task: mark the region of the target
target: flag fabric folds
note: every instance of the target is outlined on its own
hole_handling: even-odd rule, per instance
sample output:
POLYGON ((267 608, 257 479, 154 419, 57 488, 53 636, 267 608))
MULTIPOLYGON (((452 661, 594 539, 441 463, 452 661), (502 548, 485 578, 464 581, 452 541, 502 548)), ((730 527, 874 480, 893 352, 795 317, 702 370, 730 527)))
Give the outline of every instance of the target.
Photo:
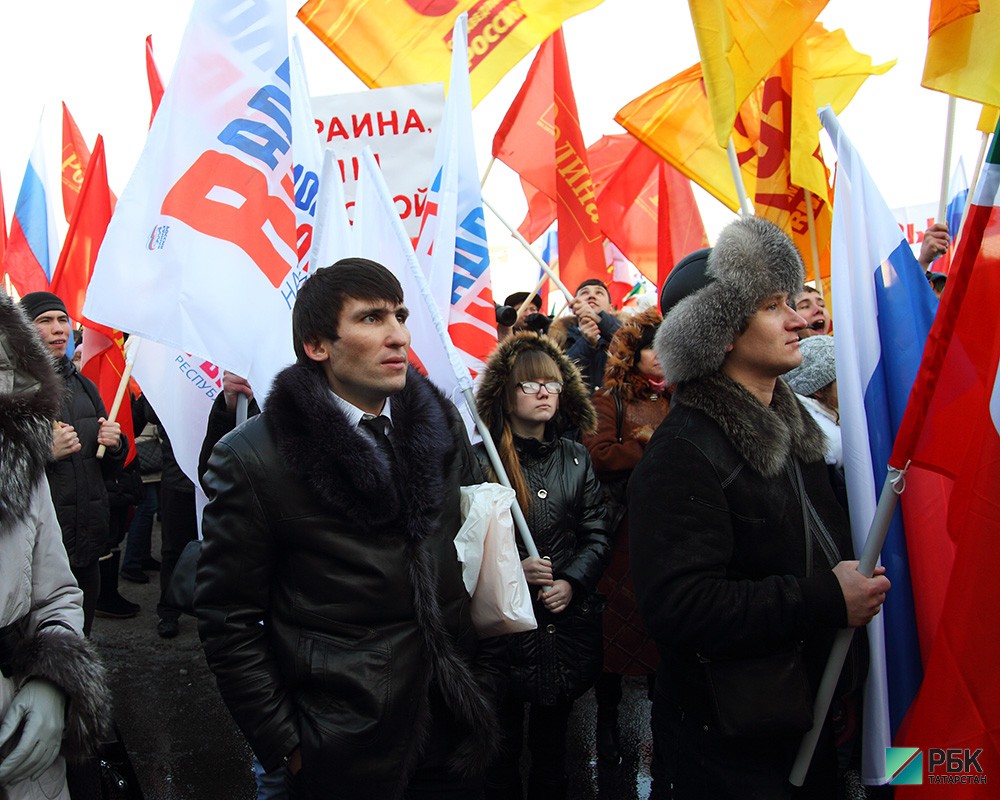
POLYGON ((34 291, 47 290, 58 254, 58 242, 50 199, 45 183, 47 173, 44 156, 41 124, 24 176, 15 207, 3 266, 17 292, 22 296, 34 291))
MULTIPOLYGON (((839 156, 832 230, 832 273, 834 305, 837 309, 837 380, 852 532, 856 554, 862 552, 887 471, 893 441, 903 414, 937 305, 936 300, 899 227, 832 111, 827 107, 820 116, 839 156)), ((907 510, 908 496, 904 496, 886 537, 881 557, 892 585, 883 610, 867 627, 871 649, 871 665, 866 685, 862 775, 866 782, 886 783, 885 750, 915 696, 922 670, 909 557, 921 556, 908 550, 902 522, 919 523, 907 510)), ((930 531, 941 521, 930 495, 914 493, 922 504, 923 524, 930 531)))
MULTIPOLYGON (((296 210, 292 152, 292 93, 285 5, 277 0, 246 6, 228 0, 196 0, 185 32, 174 71, 152 124, 143 153, 118 204, 96 264, 85 307, 88 318, 160 343, 246 377, 262 397, 275 374, 294 359, 288 332, 291 308, 304 275, 297 265, 296 210), (247 335, 251 329, 265 333, 259 336, 247 335)), ((203 377, 192 372, 191 381, 205 382, 203 377)))
POLYGON ((474 138, 467 49, 467 17, 463 12, 456 21, 453 38, 454 49, 451 78, 433 164, 417 248, 418 257, 441 313, 447 321, 451 338, 473 376, 480 373, 497 342, 496 318, 493 301, 490 262, 474 138))
POLYGON ((150 94, 151 106, 150 125, 151 125, 163 96, 164 92, 163 82, 155 62, 153 54, 152 35, 146 37, 145 45, 147 80, 150 94))
POLYGON ((410 361, 433 381, 437 387, 465 413, 461 392, 472 387, 469 370, 452 344, 447 329, 447 323, 438 306, 396 209, 390 192, 370 148, 366 147, 362 154, 355 209, 354 232, 357 254, 383 264, 399 279, 410 315, 406 322, 411 335, 410 361))
POLYGON ((473 105, 478 103, 514 65, 561 26, 564 20, 597 6, 602 0, 513 0, 485 3, 469 0, 309 0, 299 9, 298 16, 369 88, 429 82, 447 82, 450 73, 453 27, 459 14, 469 12, 469 70, 473 105))
POLYGON ((974 9, 971 4, 956 4, 939 0, 932 4, 930 21, 931 33, 929 37, 921 86, 984 104, 1000 105, 1000 60, 997 56, 997 43, 1000 39, 1000 4, 992 0, 980 4, 974 9), (940 15, 935 29, 935 13, 941 6, 966 5, 953 13, 940 15))
POLYGON ((66 104, 62 102, 62 146, 61 179, 63 204, 66 221, 70 223, 83 182, 83 176, 89 162, 90 152, 81 133, 66 104))
POLYGON ((561 278, 571 291, 586 278, 604 279, 606 269, 595 188, 588 164, 571 80, 563 35, 560 28, 540 47, 522 87, 494 137, 493 155, 516 171, 526 181, 556 202, 558 226, 561 278))
MULTIPOLYGON (((979 180, 961 240, 892 456, 892 464, 933 471, 950 485, 946 535, 954 550, 954 566, 939 565, 940 579, 946 586, 941 616, 925 666, 924 679, 897 744, 925 747, 928 742, 946 742, 948 747, 982 749, 980 765, 1000 763, 1000 687, 994 678, 995 666, 1000 660, 1000 639, 995 634, 995 584, 1000 565, 1000 550, 996 545, 1000 514, 997 491, 1000 479, 1000 327, 982 321, 995 319, 993 307, 1000 292, 1000 147, 995 133, 992 148, 979 180)), ((982 785, 956 785, 950 797, 982 796, 982 785)), ((923 790, 929 798, 938 785, 910 789, 918 797, 923 790)))
POLYGON ((699 50, 707 97, 717 145, 725 148, 741 105, 774 65, 806 31, 826 4, 828 0, 688 0, 699 50))

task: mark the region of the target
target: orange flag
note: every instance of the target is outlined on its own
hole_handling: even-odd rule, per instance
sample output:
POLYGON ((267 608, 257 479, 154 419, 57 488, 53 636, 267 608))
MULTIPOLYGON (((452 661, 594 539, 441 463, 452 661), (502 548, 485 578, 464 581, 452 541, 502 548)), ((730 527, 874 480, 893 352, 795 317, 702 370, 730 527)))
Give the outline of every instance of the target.
POLYGON ((809 28, 829 0, 689 0, 716 141, 723 149, 727 145, 739 108, 776 63, 809 28))
POLYGON ((64 102, 63 103, 61 178, 64 212, 67 223, 71 220, 82 186, 84 173, 90 158, 90 152, 78 127, 64 102))
POLYGON ((1000 39, 1000 4, 993 0, 987 3, 974 3, 957 0, 936 0, 932 3, 929 23, 930 33, 921 84, 925 87, 984 104, 1000 105, 1000 60, 997 56, 997 43, 1000 39))
POLYGON ((526 79, 494 138, 493 154, 521 175, 523 179, 555 201, 557 206, 559 262, 562 280, 571 291, 586 278, 606 279, 606 267, 594 185, 589 168, 570 76, 563 35, 560 28, 540 47, 526 79))
POLYGON ((466 10, 469 14, 468 45, 470 78, 473 103, 478 103, 515 64, 558 29, 566 19, 597 6, 600 0, 412 0, 308 0, 296 15, 369 87, 377 87, 429 82, 448 82, 450 76, 451 36, 457 16, 466 10))
POLYGON ((164 89, 161 77, 155 63, 153 55, 152 36, 149 34, 146 38, 146 62, 147 76, 151 100, 152 109, 150 119, 150 126, 164 94, 164 89))

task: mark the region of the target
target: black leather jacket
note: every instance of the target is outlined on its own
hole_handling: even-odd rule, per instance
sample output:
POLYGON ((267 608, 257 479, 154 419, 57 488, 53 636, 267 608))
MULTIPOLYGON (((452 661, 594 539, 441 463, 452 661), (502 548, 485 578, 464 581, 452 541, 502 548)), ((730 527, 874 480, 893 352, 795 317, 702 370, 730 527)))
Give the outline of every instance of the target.
POLYGON ((428 733, 429 697, 433 680, 465 741, 464 768, 483 768, 492 746, 497 668, 489 649, 477 642, 453 541, 460 524, 459 486, 479 475, 456 410, 412 369, 404 390, 391 398, 396 468, 391 478, 372 442, 352 427, 334 402, 322 374, 296 365, 278 375, 264 411, 219 441, 203 479, 210 499, 203 521, 204 544, 198 572, 195 602, 206 655, 230 711, 265 768, 273 769, 297 746, 303 757, 302 780, 313 786, 325 786, 323 797, 399 798, 428 733))
MULTIPOLYGON (((608 517, 588 453, 583 445, 563 438, 552 438, 545 442, 514 437, 531 501, 526 517, 539 554, 552 560, 554 579, 564 579, 574 587, 571 605, 560 614, 552 614, 535 598, 533 603, 538 629, 507 637, 511 668, 511 690, 526 700, 547 704, 580 696, 592 685, 602 665, 601 615, 604 599, 595 590, 610 558, 611 549, 608 517)), ((485 470, 488 466, 485 449, 477 444, 477 455, 485 470)), ((522 559, 528 555, 519 539, 518 544, 522 559)))

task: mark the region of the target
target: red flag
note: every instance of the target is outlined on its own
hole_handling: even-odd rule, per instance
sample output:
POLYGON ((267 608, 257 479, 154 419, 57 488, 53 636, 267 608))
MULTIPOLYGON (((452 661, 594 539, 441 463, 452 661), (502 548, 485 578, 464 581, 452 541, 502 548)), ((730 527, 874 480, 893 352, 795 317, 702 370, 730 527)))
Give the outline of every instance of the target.
POLYGON ((613 175, 599 190, 598 201, 604 233, 654 286, 685 255, 708 245, 705 229, 688 180, 649 149, 629 136, 624 136, 635 144, 613 175))
MULTIPOLYGON (((96 385, 106 408, 110 412, 119 385, 125 368, 124 337, 121 332, 86 320, 84 327, 81 373, 96 385)), ((116 419, 120 426, 122 434, 127 437, 128 445, 127 464, 136 456, 134 427, 128 394, 126 394, 120 406, 116 419)), ((139 394, 138 387, 130 379, 130 389, 135 396, 139 394)))
MULTIPOLYGON (((587 148, 587 161, 589 165, 593 182, 599 196, 603 186, 621 165, 636 140, 625 134, 602 137, 587 148)), ((538 239, 551 225, 556 219, 557 207, 554 201, 522 179, 522 184, 528 204, 528 211, 518 230, 527 241, 532 242, 538 239)))
POLYGON ((65 102, 63 104, 61 179, 65 219, 70 222, 82 188, 84 174, 91 155, 83 137, 65 102))
MULTIPOLYGON (((1000 296, 1000 146, 995 133, 991 154, 979 181, 979 190, 967 218, 946 288, 928 340, 890 463, 937 473, 950 484, 946 531, 937 532, 954 549, 954 566, 940 565, 938 580, 946 586, 940 620, 925 662, 925 676, 898 740, 901 745, 930 747, 982 749, 977 762, 987 772, 1000 762, 1000 686, 993 674, 1000 657, 1000 639, 994 630, 997 605, 995 585, 1000 569, 1000 506, 997 489, 1000 484, 1000 327, 983 320, 995 320, 996 299, 1000 296)), ((972 782, 950 784, 950 796, 980 796, 983 787, 972 782)), ((924 789, 907 787, 906 792, 934 794, 936 785, 924 789)), ((910 553, 923 544, 908 541, 910 553)))
POLYGON ((571 290, 586 278, 605 278, 605 268, 595 189, 588 165, 570 76, 563 35, 560 28, 540 47, 526 79, 494 138, 493 155, 506 163, 527 181, 557 203, 557 211, 561 278, 571 290))
POLYGON ((83 307, 85 295, 97 256, 113 211, 114 201, 108 185, 105 159, 103 138, 98 136, 90 167, 86 170, 80 194, 58 262, 53 274, 50 290, 64 300, 70 319, 83 320, 83 307))
POLYGON ((164 89, 161 77, 155 63, 153 55, 152 37, 149 34, 146 38, 146 66, 152 109, 150 119, 150 125, 151 125, 163 96, 164 89))

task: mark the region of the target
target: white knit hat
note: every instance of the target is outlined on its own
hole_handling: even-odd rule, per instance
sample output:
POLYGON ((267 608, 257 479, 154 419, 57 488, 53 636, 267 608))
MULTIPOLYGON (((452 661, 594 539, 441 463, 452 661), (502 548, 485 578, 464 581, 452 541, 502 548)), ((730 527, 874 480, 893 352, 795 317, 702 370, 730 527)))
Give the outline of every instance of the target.
POLYGON ((784 376, 785 380, 798 395, 810 396, 836 380, 834 339, 830 336, 815 335, 802 340, 799 348, 802 355, 802 363, 784 376))

